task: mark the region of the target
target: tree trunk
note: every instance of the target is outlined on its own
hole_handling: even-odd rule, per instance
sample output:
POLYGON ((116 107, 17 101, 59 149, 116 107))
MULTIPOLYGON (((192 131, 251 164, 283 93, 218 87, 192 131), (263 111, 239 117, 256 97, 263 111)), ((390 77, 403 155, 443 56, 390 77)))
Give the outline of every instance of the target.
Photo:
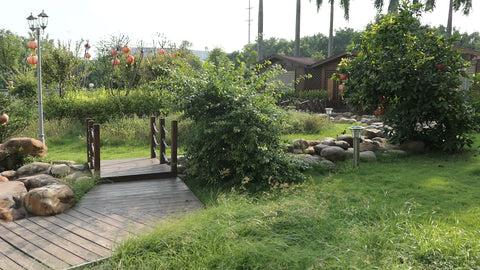
POLYGON ((259 0, 258 19, 258 31, 257 50, 257 60, 259 61, 263 59, 263 0, 259 0))
POLYGON ((296 57, 300 57, 300 18, 301 4, 301 0, 297 0, 296 11, 296 19, 295 38, 295 55, 296 57))
POLYGON ((334 12, 334 0, 331 0, 330 2, 331 6, 330 13, 330 22, 329 31, 328 48, 328 57, 331 57, 333 53, 333 30, 334 12))
POLYGON ((449 7, 448 19, 446 32, 446 36, 449 38, 451 37, 452 33, 452 26, 453 8, 453 0, 450 0, 449 7))

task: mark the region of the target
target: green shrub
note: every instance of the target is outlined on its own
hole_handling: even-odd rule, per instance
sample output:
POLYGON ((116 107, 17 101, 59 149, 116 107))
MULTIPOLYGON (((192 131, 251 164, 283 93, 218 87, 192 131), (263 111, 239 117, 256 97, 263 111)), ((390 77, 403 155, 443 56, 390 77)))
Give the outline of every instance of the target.
POLYGON ((310 134, 319 133, 323 129, 330 127, 332 124, 326 117, 316 114, 294 111, 288 111, 288 119, 285 123, 283 129, 284 133, 288 134, 299 133, 303 133, 310 134))
POLYGON ((267 185, 274 182, 293 181, 302 177, 298 170, 299 164, 284 154, 280 131, 281 123, 284 119, 284 113, 275 105, 274 90, 268 82, 268 77, 274 75, 269 72, 258 74, 253 70, 248 70, 243 66, 236 69, 232 63, 224 63, 216 67, 207 62, 196 86, 188 89, 181 105, 186 117, 192 120, 190 130, 185 149, 189 161, 188 173, 210 183, 224 182, 230 180, 237 184, 253 182, 267 185))
POLYGON ((282 107, 291 108, 298 110, 313 112, 324 112, 325 107, 328 102, 328 94, 326 90, 319 90, 297 91, 293 90, 295 89, 291 89, 282 93, 279 99, 278 104, 282 106, 282 107))
POLYGON ((112 96, 105 88, 92 92, 85 90, 81 90, 74 92, 67 92, 63 98, 56 94, 51 94, 46 97, 44 103, 45 119, 75 118, 82 120, 91 118, 100 123, 106 122, 110 120, 117 119, 127 116, 135 116, 144 117, 162 115, 166 114, 168 111, 165 105, 166 93, 161 90, 153 91, 139 89, 131 92, 126 97, 125 91, 121 91, 122 95, 112 96))
POLYGON ((417 5, 409 6, 404 2, 398 13, 385 16, 379 23, 372 26, 361 35, 361 43, 353 48, 359 52, 355 58, 343 60, 339 68, 339 73, 348 74, 349 78, 345 81, 344 94, 346 103, 351 107, 372 112, 378 107, 383 107, 386 113, 383 117, 387 125, 393 128, 391 140, 396 144, 411 140, 421 140, 431 149, 438 149, 446 151, 455 151, 472 144, 472 138, 468 135, 476 126, 471 111, 471 106, 465 99, 464 92, 457 90, 461 83, 460 78, 466 76, 465 71, 467 64, 461 57, 461 53, 453 48, 452 40, 436 34, 433 29, 421 25, 419 19, 421 7, 417 5))
POLYGON ((4 142, 9 138, 17 134, 21 131, 28 126, 29 122, 33 119, 35 115, 35 111, 36 107, 29 104, 27 104, 23 101, 12 96, 6 96, 0 93, 0 107, 4 113, 5 113, 10 117, 9 121, 0 125, 0 143, 4 142))

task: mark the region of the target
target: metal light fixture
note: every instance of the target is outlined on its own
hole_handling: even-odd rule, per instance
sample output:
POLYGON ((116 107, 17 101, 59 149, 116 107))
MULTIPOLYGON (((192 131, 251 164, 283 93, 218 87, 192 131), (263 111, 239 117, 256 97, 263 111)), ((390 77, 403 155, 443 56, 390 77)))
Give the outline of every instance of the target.
POLYGON ((325 108, 325 111, 328 117, 330 117, 331 113, 332 115, 333 109, 334 108, 325 108))
POLYGON ((43 10, 39 15, 38 13, 38 18, 34 17, 32 13, 27 19, 28 25, 30 29, 36 36, 38 43, 37 51, 38 59, 37 69, 38 89, 38 100, 39 122, 39 140, 45 145, 45 138, 43 124, 43 109, 42 86, 42 82, 41 59, 41 36, 40 29, 44 30, 48 24, 48 16, 43 10))
POLYGON ((353 162, 353 167, 356 168, 359 166, 359 155, 360 149, 359 144, 360 146, 361 133, 364 128, 365 127, 359 126, 352 126, 348 128, 352 131, 353 141, 353 147, 354 151, 353 162))

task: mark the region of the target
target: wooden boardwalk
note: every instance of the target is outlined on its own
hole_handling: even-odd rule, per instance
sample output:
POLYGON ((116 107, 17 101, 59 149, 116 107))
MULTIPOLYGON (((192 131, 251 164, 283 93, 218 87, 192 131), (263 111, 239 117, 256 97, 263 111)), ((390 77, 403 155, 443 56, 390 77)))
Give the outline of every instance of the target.
POLYGON ((102 179, 108 179, 112 181, 124 181, 131 180, 146 179, 166 177, 170 177, 177 176, 171 172, 171 167, 166 164, 160 164, 159 160, 155 158, 139 158, 137 159, 109 160, 101 160, 100 175, 102 179))
POLYGON ((69 211, 55 216, 45 217, 31 217, 13 222, 0 224, 0 269, 6 270, 17 269, 68 269, 88 264, 109 257, 117 244, 128 237, 149 230, 154 222, 171 215, 176 216, 195 209, 201 209, 203 205, 180 179, 176 177, 171 178, 143 180, 102 184, 96 186, 83 197, 82 201, 69 211))

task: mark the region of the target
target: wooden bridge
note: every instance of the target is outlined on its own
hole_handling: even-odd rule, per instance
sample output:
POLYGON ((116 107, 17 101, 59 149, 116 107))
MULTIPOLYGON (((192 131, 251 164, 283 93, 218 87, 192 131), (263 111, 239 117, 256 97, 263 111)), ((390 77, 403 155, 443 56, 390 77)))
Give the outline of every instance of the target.
MULTIPOLYGON (((81 202, 67 212, 53 216, 45 217, 34 216, 8 223, 0 224, 0 269, 4 270, 19 269, 69 269, 87 265, 100 260, 110 257, 116 245, 121 241, 127 238, 150 230, 156 221, 169 216, 176 216, 197 209, 201 209, 203 205, 180 179, 176 175, 176 149, 172 150, 172 156, 170 160, 170 166, 161 161, 167 162, 165 157, 159 159, 155 158, 136 159, 109 161, 89 160, 89 164, 93 167, 95 173, 100 174, 103 184, 97 185, 82 198, 81 202)), ((90 137, 86 142, 99 140, 99 137, 90 137)), ((172 138, 172 148, 176 146, 176 140, 172 138)), ((176 133, 172 132, 172 137, 176 137, 176 133)), ((94 151, 88 154, 97 155, 94 151)), ((151 144, 157 146, 157 142, 151 144)))

